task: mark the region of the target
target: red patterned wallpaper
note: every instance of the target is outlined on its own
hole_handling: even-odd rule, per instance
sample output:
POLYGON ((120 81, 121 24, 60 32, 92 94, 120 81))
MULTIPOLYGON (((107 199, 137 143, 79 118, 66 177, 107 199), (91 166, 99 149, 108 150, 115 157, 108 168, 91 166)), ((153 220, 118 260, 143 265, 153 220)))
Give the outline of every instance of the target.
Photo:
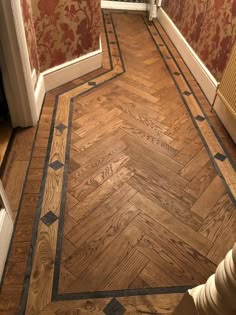
POLYGON ((194 0, 190 1, 186 0, 163 0, 163 8, 173 21, 186 39, 217 80, 221 80, 223 72, 225 68, 231 51, 236 39, 236 0, 194 0))
POLYGON ((40 68, 37 50, 36 36, 35 34, 33 18, 32 13, 31 0, 21 0, 21 4, 22 12, 25 28, 26 38, 28 47, 29 57, 32 71, 34 69, 35 69, 38 77, 40 72, 40 68))
POLYGON ((99 41, 101 17, 100 0, 21 0, 22 11, 25 27, 26 35, 29 51, 30 62, 32 69, 36 69, 38 74, 48 69, 79 57, 90 52, 97 50, 99 47, 99 41))
POLYGON ((32 5, 36 37, 41 71, 44 71, 55 66, 74 59, 80 56, 99 49, 100 22, 101 24, 100 0, 32 0, 32 5))

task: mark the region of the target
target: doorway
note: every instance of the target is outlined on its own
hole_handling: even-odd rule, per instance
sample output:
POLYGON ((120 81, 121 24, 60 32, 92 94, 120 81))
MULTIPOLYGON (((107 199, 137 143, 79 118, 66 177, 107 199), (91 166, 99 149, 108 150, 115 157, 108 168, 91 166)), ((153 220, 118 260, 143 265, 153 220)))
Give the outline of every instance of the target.
POLYGON ((13 131, 12 125, 10 117, 9 110, 6 97, 3 81, 2 72, 0 66, 0 169, 2 169, 6 155, 8 147, 9 147, 10 141, 13 131))

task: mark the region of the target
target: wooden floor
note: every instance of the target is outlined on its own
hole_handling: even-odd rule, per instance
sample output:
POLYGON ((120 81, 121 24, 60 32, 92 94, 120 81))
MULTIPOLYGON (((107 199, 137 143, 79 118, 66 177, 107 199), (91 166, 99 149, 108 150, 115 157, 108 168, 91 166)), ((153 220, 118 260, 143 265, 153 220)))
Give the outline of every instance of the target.
MULTIPOLYGON (((103 68, 47 94, 37 133, 27 178, 23 193, 11 250, 0 296, 0 314, 73 314, 77 311, 83 314, 159 314, 171 315, 186 289, 202 283, 215 271, 217 265, 232 246, 236 237, 236 219, 234 191, 235 173, 231 171, 229 158, 216 137, 209 137, 207 121, 195 103, 195 96, 204 100, 204 106, 208 106, 200 90, 158 23, 149 25, 141 14, 112 13, 106 12, 104 16, 105 28, 102 38, 104 53, 103 68), (186 77, 193 88, 190 93, 185 84, 186 77), (221 160, 217 159, 215 150, 226 158, 221 160), (174 69, 176 59, 182 69, 174 69), (54 107, 56 96, 59 100, 54 107)), ((234 145, 227 139, 230 149, 234 145)))
POLYGON ((4 158, 7 152, 7 150, 11 137, 13 130, 10 121, 6 121, 1 119, 1 116, 0 119, 0 169, 4 160, 4 158))

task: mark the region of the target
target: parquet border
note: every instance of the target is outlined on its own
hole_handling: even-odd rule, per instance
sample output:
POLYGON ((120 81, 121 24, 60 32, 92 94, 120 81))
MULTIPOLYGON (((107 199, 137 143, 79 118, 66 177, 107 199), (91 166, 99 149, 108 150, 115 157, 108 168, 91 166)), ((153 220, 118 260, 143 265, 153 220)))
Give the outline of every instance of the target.
MULTIPOLYGON (((110 14, 111 23, 105 17, 104 21, 108 24, 111 24, 113 28, 120 56, 120 62, 123 68, 121 72, 116 73, 113 76, 114 63, 110 71, 111 77, 103 82, 91 87, 91 85, 87 84, 90 80, 80 85, 73 89, 56 96, 56 101, 54 109, 47 151, 47 155, 45 163, 43 180, 40 191, 40 196, 37 211, 34 232, 34 236, 28 261, 23 294, 22 294, 20 314, 31 312, 31 307, 34 307, 37 303, 37 301, 31 300, 29 292, 33 271, 33 260, 36 255, 37 257, 37 242, 40 237, 40 220, 45 213, 45 211, 42 216, 42 208, 45 188, 49 166, 50 166, 49 161, 52 161, 52 156, 55 155, 55 152, 50 156, 51 149, 53 145, 53 141, 55 136, 55 122, 61 97, 63 103, 63 96, 69 102, 68 106, 69 112, 69 118, 67 126, 68 127, 65 156, 65 160, 59 162, 62 162, 64 166, 63 178, 64 180, 62 188, 59 214, 58 219, 60 225, 54 223, 54 230, 50 230, 46 233, 50 233, 57 234, 57 242, 55 257, 53 277, 52 292, 51 298, 46 298, 46 300, 57 301, 89 299, 103 298, 108 297, 112 298, 116 297, 133 296, 146 295, 163 294, 184 293, 193 286, 187 286, 164 287, 141 289, 133 289, 110 291, 84 293, 80 294, 57 294, 60 269, 60 256, 62 244, 63 220, 62 220, 65 204, 65 200, 63 192, 66 188, 66 183, 69 155, 70 131, 73 108, 73 103, 74 99, 83 94, 120 75, 125 72, 125 67, 123 61, 121 52, 111 13, 110 14), (55 230, 55 226, 57 226, 57 233, 55 230)), ((50 272, 41 276, 43 280, 49 276, 50 279, 50 272)), ((97 77, 98 79, 107 74, 105 73, 97 77)), ((41 226, 43 235, 45 233, 44 228, 41 226)), ((117 56, 110 55, 113 62, 113 57, 117 58, 117 56)), ((61 150, 56 149, 62 155, 61 150)), ((62 114, 65 115, 65 109, 62 114)), ((106 28, 106 30, 106 36, 108 33, 106 28)), ((53 242, 52 237, 51 238, 51 242, 53 242)), ((48 238, 50 239, 50 234, 48 238)))
MULTIPOLYGON (((205 116, 208 121, 209 125, 210 125, 215 136, 220 143, 222 147, 234 170, 236 171, 236 162, 232 157, 229 152, 216 130, 205 111, 204 108, 196 95, 196 94, 190 84, 189 83, 189 87, 196 99, 205 116)), ((168 39, 173 47, 174 48, 170 48, 166 42, 161 34, 160 35, 161 37, 165 43, 168 50, 172 56, 174 55, 172 49, 176 49, 175 50, 178 54, 178 55, 182 62, 188 70, 192 77, 193 78, 195 79, 193 74, 191 70, 181 56, 178 51, 174 44, 160 23, 158 23, 158 25, 165 34, 165 36, 169 38, 168 39)), ((205 99, 210 109, 214 111, 214 109, 210 103, 201 87, 197 81, 196 82, 198 87, 205 99)), ((180 65, 179 68, 182 74, 185 78, 186 82, 188 82, 187 78, 182 69, 180 65)), ((157 28, 155 21, 154 24, 155 28, 157 28)), ((217 113, 215 113, 216 115, 217 117, 217 113)))
POLYGON ((230 197, 235 207, 236 205, 236 192, 235 169, 232 163, 232 159, 226 150, 222 142, 217 133, 211 124, 209 119, 201 104, 190 85, 186 78, 186 77, 171 51, 164 40, 154 22, 150 22, 145 18, 143 17, 144 22, 157 49, 175 85, 192 121, 194 126, 197 131, 212 162, 216 170, 223 182, 226 190, 230 197), (207 131, 202 131, 205 121, 206 125, 205 129, 209 128, 213 135, 211 139, 214 143, 214 148, 219 148, 219 150, 215 150, 214 153, 211 147, 212 145, 207 140, 207 131), (179 79, 183 79, 185 84, 190 91, 190 95, 184 95, 184 93, 181 89, 179 79), (197 121, 193 113, 194 110, 197 110, 199 115, 204 118, 203 123, 201 121, 197 121), (227 158, 222 162, 213 157, 218 153, 222 154, 227 158), (191 109, 191 104, 189 98, 191 96, 193 96, 195 104, 199 107, 191 109), (178 69, 181 75, 179 75, 176 78, 171 70, 173 67, 178 69), (164 47, 170 55, 170 56, 166 59, 162 51, 164 47))
MULTIPOLYGON (((158 288, 143 290, 142 288, 142 292, 139 292, 139 289, 135 290, 129 290, 129 292, 126 290, 118 291, 110 291, 109 294, 112 294, 110 297, 117 296, 128 296, 130 291, 130 295, 141 295, 163 293, 174 293, 176 292, 181 293, 186 291, 189 287, 173 287, 171 288, 158 288), (114 295, 115 292, 119 295, 114 295)), ((86 82, 79 85, 72 90, 77 90, 84 84, 90 81, 100 77, 105 74, 111 72, 113 69, 103 73, 103 74, 93 78, 86 82)), ((73 300, 79 298, 73 294, 69 296, 64 296, 64 300, 73 300)), ((25 280, 29 279, 30 271, 31 273, 31 264, 29 264, 26 273, 25 280)), ((53 301, 57 301, 62 300, 61 295, 53 295, 53 301)), ((33 251, 34 244, 32 243, 30 251, 29 258, 31 260, 34 254, 33 251)), ((37 224, 40 218, 38 213, 38 216, 35 222, 36 226, 35 231, 35 237, 37 237, 37 224)), ((82 91, 80 95, 85 93, 99 86, 100 84, 95 87, 90 87, 86 90, 82 91)), ((22 297, 27 299, 26 293, 27 295, 27 289, 25 286, 24 292, 22 297)), ((59 96, 64 95, 65 92, 58 94, 56 98, 57 103, 59 96)), ((122 74, 123 72, 105 81, 106 82, 122 74)), ((45 173, 47 170, 48 162, 46 159, 45 168, 45 173)), ((24 314, 24 306, 23 304, 20 314, 24 314)), ((53 139, 49 138, 48 152, 50 148, 50 142, 53 139)), ((40 208, 42 200, 40 197, 38 205, 40 208)), ((56 113, 57 104, 54 108, 54 117, 56 113)), ((53 130, 53 122, 52 120, 51 135, 53 130)), ((67 92, 72 92, 69 88, 67 92)), ((32 150, 31 160, 32 160, 33 152, 32 150)), ((70 102, 72 98, 74 97, 70 97, 70 102)), ((70 108, 72 114, 72 109, 70 106, 70 108)), ((85 299, 89 298, 87 295, 85 299)), ((69 144, 67 141, 67 147, 69 144)), ((76 97, 79 95, 77 93, 76 97)), ((63 173, 66 175, 66 172, 63 173)), ((38 211, 40 210, 38 207, 38 211)), ((100 83, 103 84, 104 82, 100 83)), ((48 159, 49 161, 49 156, 48 159)), ((42 185, 43 187, 43 182, 42 185)), ((103 296, 98 296, 101 297, 103 296)))
MULTIPOLYGON (((98 87, 103 84, 108 82, 116 78, 126 72, 121 52, 111 13, 104 13, 103 9, 103 18, 106 37, 110 61, 111 68, 105 72, 100 75, 96 76, 89 80, 80 84, 73 89, 69 89, 60 93, 56 96, 54 108, 52 118, 50 132, 46 154, 45 162, 44 166, 43 179, 41 185, 34 225, 32 243, 29 254, 24 285, 24 289, 22 294, 20 310, 20 314, 24 314, 26 309, 28 297, 28 293, 30 281, 30 277, 27 275, 30 275, 32 270, 33 260, 35 253, 34 249, 37 241, 38 235, 38 227, 40 220, 42 205, 42 200, 44 193, 45 186, 50 157, 50 152, 53 140, 53 135, 58 105, 59 97, 66 96, 67 98, 67 93, 70 94, 68 98, 69 105, 70 111, 69 116, 72 120, 73 104, 74 98, 82 95, 98 87), (112 25, 113 30, 112 34, 114 34, 116 41, 117 48, 119 52, 119 56, 112 55, 110 46, 109 41, 109 37, 108 24, 112 25), (99 79, 107 74, 111 74, 109 78, 95 85, 88 85, 91 80, 99 79), (118 57, 120 64, 120 69, 115 69, 114 64, 118 57), (110 21, 106 21, 109 15, 110 21)), ((69 131, 71 126, 70 121, 67 126, 69 131)), ((65 167, 63 177, 66 178, 66 174, 65 167)), ((67 160, 69 157, 69 151, 66 154, 67 160)), ((67 151, 69 148, 69 140, 67 143, 67 151)), ((32 155, 30 160, 32 160, 33 152, 32 150, 32 155)), ((67 189, 65 184, 63 189, 67 189)), ((37 136, 37 131, 35 140, 36 142, 37 136)), ((70 136, 70 132, 68 132, 68 137, 70 136)), ((61 206, 63 208, 63 202, 61 206)), ((61 222, 63 220, 58 220, 61 222)))

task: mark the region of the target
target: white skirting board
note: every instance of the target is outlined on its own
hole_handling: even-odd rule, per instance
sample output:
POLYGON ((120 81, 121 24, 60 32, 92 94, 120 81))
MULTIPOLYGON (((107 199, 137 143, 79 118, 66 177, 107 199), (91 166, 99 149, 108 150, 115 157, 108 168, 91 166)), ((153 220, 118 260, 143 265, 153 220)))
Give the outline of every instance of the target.
POLYGON ((6 260, 10 243, 13 230, 13 223, 10 217, 6 211, 4 210, 6 209, 1 209, 0 212, 0 282, 2 277, 2 276, 6 260))
POLYGON ((202 89, 211 104, 213 103, 215 96, 216 91, 218 84, 217 80, 216 80, 204 64, 191 47, 178 29, 169 17, 162 8, 159 8, 157 12, 157 17, 159 21, 174 44, 187 65, 202 89))
POLYGON ((40 74, 35 90, 35 97, 37 109, 38 117, 39 117, 41 110, 45 94, 47 92, 66 83, 76 79, 98 69, 102 66, 102 50, 100 47, 99 50, 93 52, 78 58, 74 60, 55 67, 48 70, 40 74))
POLYGON ((93 52, 69 62, 65 63, 61 65, 48 70, 42 73, 43 77, 44 77, 44 81, 46 92, 51 90, 61 85, 80 77, 101 67, 102 63, 102 53, 100 49, 94 52, 93 52))
MULTIPOLYGON (((110 1, 102 0, 101 3, 101 8, 104 9, 111 9, 136 11, 147 11, 148 9, 149 4, 147 3, 134 3, 130 2, 114 1, 110 1)), ((153 13, 153 17, 154 19, 157 15, 157 7, 158 6, 154 5, 153 13)))
POLYGON ((101 8, 104 9, 112 9, 129 10, 146 11, 147 9, 147 3, 136 3, 117 1, 110 1, 102 0, 101 3, 101 8))
POLYGON ((40 74, 38 78, 38 79, 35 90, 35 99, 37 110, 38 117, 40 117, 40 114, 44 99, 45 94, 46 92, 44 78, 43 74, 40 74))

